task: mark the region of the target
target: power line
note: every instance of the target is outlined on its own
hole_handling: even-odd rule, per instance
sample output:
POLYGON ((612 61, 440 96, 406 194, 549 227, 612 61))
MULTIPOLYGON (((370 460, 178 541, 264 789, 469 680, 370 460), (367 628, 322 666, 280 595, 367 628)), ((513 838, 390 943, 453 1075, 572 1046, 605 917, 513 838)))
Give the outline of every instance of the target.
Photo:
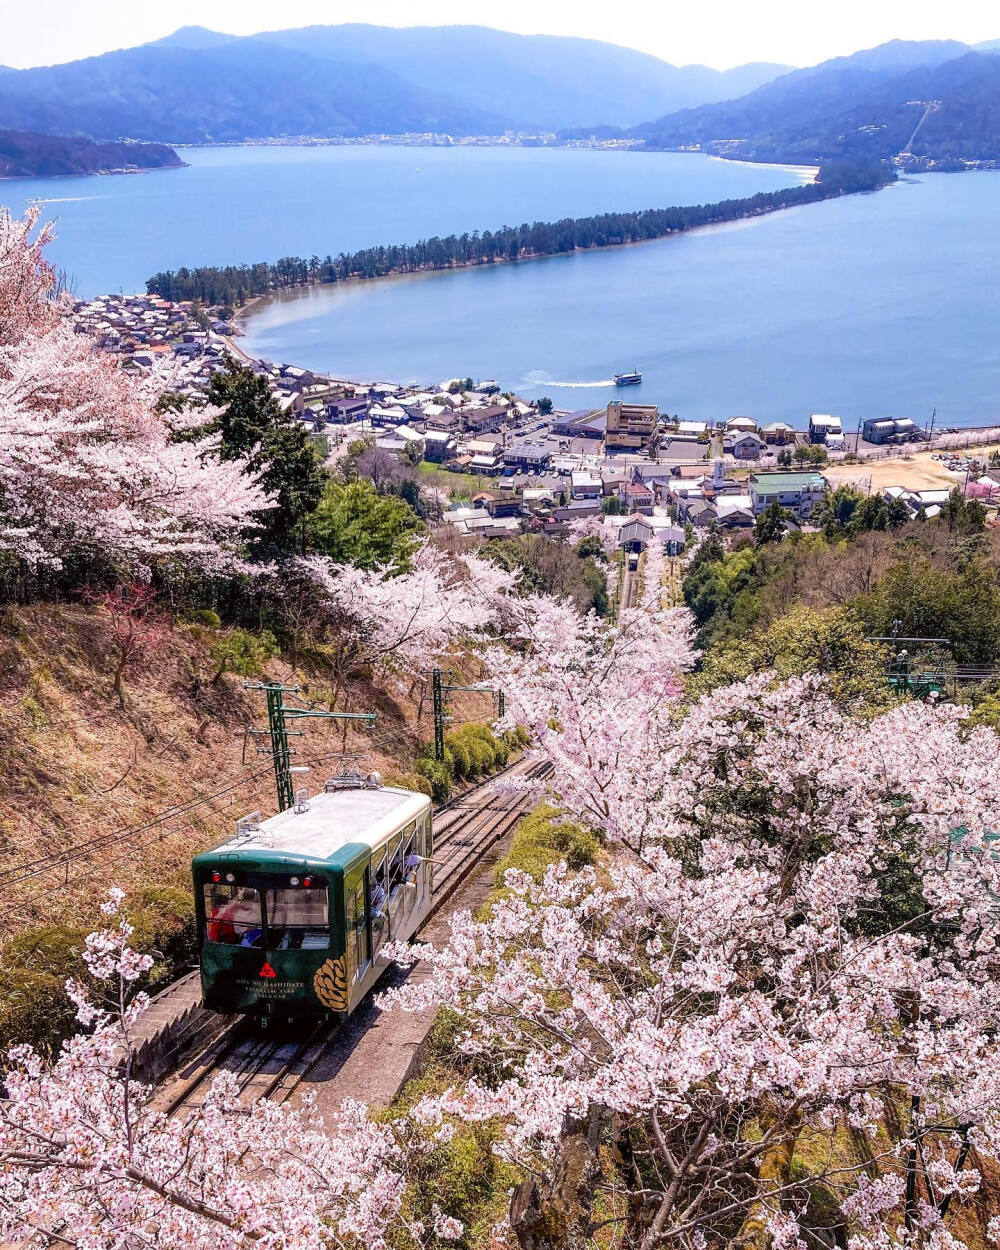
MULTIPOLYGON (((267 764, 252 770, 244 777, 232 779, 216 790, 193 798, 155 815, 142 823, 113 831, 82 843, 77 843, 49 856, 42 856, 0 872, 0 893, 13 886, 61 867, 66 868, 68 884, 68 871, 71 864, 126 841, 131 841, 152 830, 218 799, 224 797, 265 776, 271 771, 271 760, 267 764)), ((314 757, 303 757, 304 762, 311 765, 339 758, 344 752, 335 751, 314 757)))

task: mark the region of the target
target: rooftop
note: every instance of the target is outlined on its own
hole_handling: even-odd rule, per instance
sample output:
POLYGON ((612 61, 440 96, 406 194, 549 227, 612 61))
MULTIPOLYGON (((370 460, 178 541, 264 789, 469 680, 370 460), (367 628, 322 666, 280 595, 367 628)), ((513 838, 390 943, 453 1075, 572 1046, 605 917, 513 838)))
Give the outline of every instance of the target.
POLYGON ((389 787, 374 789, 349 789, 321 793, 310 798, 308 810, 299 813, 289 809, 261 822, 259 829, 246 836, 232 838, 211 853, 237 856, 242 852, 255 856, 291 857, 326 860, 349 845, 359 848, 375 846, 401 824, 422 814, 430 808, 426 796, 407 790, 389 787))
POLYGON ((826 484, 822 475, 814 471, 794 471, 754 474, 750 474, 750 482, 756 485, 759 491, 763 493, 823 488, 826 484))

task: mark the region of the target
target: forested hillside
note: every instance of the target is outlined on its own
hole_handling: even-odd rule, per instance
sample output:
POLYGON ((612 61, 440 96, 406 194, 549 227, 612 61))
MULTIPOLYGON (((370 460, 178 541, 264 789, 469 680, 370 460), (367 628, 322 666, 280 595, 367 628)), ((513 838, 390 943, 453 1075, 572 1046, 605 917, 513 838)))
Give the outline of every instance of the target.
POLYGON ((115 140, 125 137, 168 142, 193 143, 287 136, 345 136, 400 132, 498 133, 507 123, 478 106, 453 102, 428 87, 413 86, 388 71, 374 73, 370 67, 337 63, 292 50, 251 40, 205 48, 139 47, 61 65, 12 72, 0 76, 0 126, 115 140))
POLYGON ((994 53, 977 53, 948 42, 906 44, 899 42, 782 76, 741 99, 681 112, 636 128, 633 133, 657 149, 695 145, 720 154, 753 159, 810 163, 843 158, 887 159, 906 153, 917 161, 997 160, 1000 149, 1000 60, 994 53))
POLYGON ((177 153, 165 145, 149 143, 95 143, 85 139, 10 130, 0 130, 0 177, 38 177, 87 174, 132 169, 176 168, 184 165, 177 153))
POLYGON ((397 28, 347 24, 272 31, 243 39, 187 26, 153 43, 71 63, 6 73, 0 95, 0 125, 113 139, 125 136, 183 142, 289 136, 332 136, 383 133, 497 134, 512 128, 537 133, 581 124, 633 124, 667 111, 742 94, 779 73, 782 65, 745 65, 722 73, 703 66, 677 67, 644 52, 591 40, 521 35, 475 26, 397 28))

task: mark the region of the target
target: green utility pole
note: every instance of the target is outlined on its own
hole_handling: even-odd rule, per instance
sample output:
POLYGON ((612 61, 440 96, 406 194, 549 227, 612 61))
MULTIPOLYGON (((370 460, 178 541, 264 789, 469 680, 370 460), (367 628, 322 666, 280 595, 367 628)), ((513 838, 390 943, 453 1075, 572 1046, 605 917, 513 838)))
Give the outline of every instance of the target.
POLYGON ((483 684, 467 685, 444 683, 441 669, 435 668, 432 672, 432 699, 434 723, 434 750, 435 760, 444 761, 444 724, 446 718, 444 700, 444 691, 463 691, 496 694, 498 717, 502 718, 505 714, 505 701, 504 692, 500 689, 483 684))
POLYGON ((440 669, 434 669, 432 673, 432 693, 434 728, 434 750, 435 760, 444 761, 444 711, 442 687, 442 674, 440 669))
POLYGON ((299 686, 286 686, 279 683, 270 682, 266 683, 244 683, 245 689, 265 692, 269 725, 268 731, 250 730, 251 734, 267 733, 270 739, 275 775, 279 811, 284 811, 294 805, 291 758, 293 753, 287 740, 291 736, 301 736, 301 731, 288 730, 287 725, 288 719, 319 718, 361 722, 370 725, 374 724, 377 714, 315 711, 285 706, 283 695, 290 693, 294 694, 300 691, 299 686))

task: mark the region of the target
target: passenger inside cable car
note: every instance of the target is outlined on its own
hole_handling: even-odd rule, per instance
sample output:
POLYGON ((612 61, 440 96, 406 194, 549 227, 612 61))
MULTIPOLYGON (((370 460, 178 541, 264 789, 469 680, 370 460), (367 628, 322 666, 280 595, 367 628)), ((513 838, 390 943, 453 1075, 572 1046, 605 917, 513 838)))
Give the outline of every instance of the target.
POLYGON ((204 888, 205 913, 207 920, 207 940, 214 943, 258 947, 262 945, 263 930, 259 892, 255 889, 220 883, 205 883, 204 888))

